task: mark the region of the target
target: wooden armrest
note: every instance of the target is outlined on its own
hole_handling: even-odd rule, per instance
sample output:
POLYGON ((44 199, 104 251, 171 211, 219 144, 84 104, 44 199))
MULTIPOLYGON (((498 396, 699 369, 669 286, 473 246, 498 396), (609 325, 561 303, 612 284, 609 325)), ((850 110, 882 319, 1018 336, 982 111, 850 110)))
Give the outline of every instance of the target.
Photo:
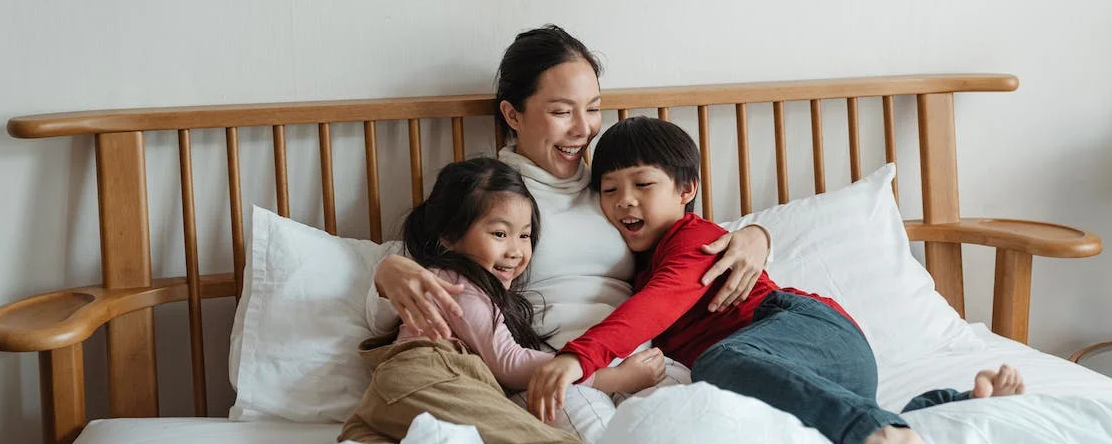
MULTIPOLYGON (((956 273, 956 286, 952 285, 943 294, 954 308, 964 316, 964 299, 961 285, 960 244, 974 244, 996 247, 995 280, 993 294, 992 325, 993 332, 1023 343, 1027 343, 1030 303, 1030 293, 1033 255, 1064 258, 1076 258, 1093 256, 1102 252, 1102 242, 1099 236, 1087 231, 1061 225, 1023 220, 964 218, 954 223, 927 224, 920 220, 904 221, 909 240, 927 242, 927 266, 931 270, 931 247, 948 255, 943 257, 957 265, 942 271, 948 273, 956 273), (957 249, 953 251, 947 244, 953 244, 957 249)), ((932 269, 935 280, 940 279, 932 269)))
MULTIPOLYGON (((188 290, 185 277, 156 279, 150 287, 112 290, 101 287, 83 287, 34 296, 0 307, 0 351, 21 352, 54 350, 84 341, 99 327, 116 317, 133 311, 166 303, 187 300, 188 290)), ((235 284, 231 274, 202 276, 202 294, 206 297, 223 297, 235 295, 235 284)))
POLYGON ((1072 354, 1069 358, 1070 361, 1077 363, 1082 359, 1088 356, 1106 351, 1112 350, 1112 342, 1103 342, 1086 347, 1072 354))
POLYGON ((917 241, 977 244, 1011 250, 1044 257, 1075 258, 1094 256, 1102 251, 1102 241, 1100 237, 1088 231, 1061 225, 1022 220, 975 218, 963 218, 958 223, 926 224, 921 220, 909 220, 904 222, 910 241, 917 241))

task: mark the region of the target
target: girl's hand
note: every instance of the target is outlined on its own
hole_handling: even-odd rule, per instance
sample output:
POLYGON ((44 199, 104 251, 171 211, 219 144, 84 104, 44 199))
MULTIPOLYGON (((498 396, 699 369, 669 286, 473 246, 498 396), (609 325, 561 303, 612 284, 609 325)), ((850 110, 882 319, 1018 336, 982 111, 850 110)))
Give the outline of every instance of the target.
POLYGON ((703 253, 716 254, 724 252, 722 256, 704 275, 701 280, 702 285, 708 285, 728 270, 732 272, 725 283, 712 300, 708 308, 712 312, 723 311, 731 305, 736 305, 746 299, 764 268, 769 252, 770 236, 761 226, 749 225, 735 232, 725 234, 717 240, 702 247, 703 253))
POLYGON ((434 340, 450 337, 451 331, 448 325, 441 315, 437 305, 457 316, 462 315, 462 310, 451 295, 461 293, 463 286, 459 284, 453 284, 442 279, 410 259, 402 256, 392 254, 386 257, 375 270, 374 281, 380 295, 389 300, 403 321, 434 340))
POLYGON ((623 387, 619 391, 627 393, 634 393, 654 386, 665 378, 665 361, 659 348, 654 347, 631 355, 615 369, 620 373, 623 387))
POLYGON ((527 389, 528 397, 528 409, 534 416, 543 421, 548 422, 555 420, 555 412, 563 407, 567 387, 573 382, 581 378, 583 374, 577 355, 572 354, 559 354, 553 360, 538 368, 534 372, 527 389))

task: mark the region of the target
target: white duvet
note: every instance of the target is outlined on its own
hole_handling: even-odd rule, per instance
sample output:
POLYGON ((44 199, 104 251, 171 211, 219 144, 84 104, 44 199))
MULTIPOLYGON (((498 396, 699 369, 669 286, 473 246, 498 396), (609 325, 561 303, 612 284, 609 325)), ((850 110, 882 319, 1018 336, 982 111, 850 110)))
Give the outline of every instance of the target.
MULTIPOLYGON (((664 388, 645 399, 631 399, 620 407, 602 441, 609 444, 699 443, 804 444, 826 444, 831 443, 814 429, 804 427, 792 416, 774 409, 759 401, 724 391, 702 382, 689 386, 664 388)), ((1023 396, 972 400, 941 405, 902 415, 928 444, 964 443, 977 444, 1112 443, 1112 398, 1090 398, 1075 396, 1027 395, 1023 396)))
MULTIPOLYGON (((666 387, 645 398, 634 398, 621 405, 601 441, 607 444, 671 444, 675 443, 728 444, 830 444, 828 440, 814 429, 805 427, 793 416, 772 408, 760 401, 718 389, 704 382, 691 385, 666 387)), ((1035 395, 982 399, 946 404, 909 413, 903 416, 928 444, 964 443, 969 444, 1033 444, 1056 443, 1096 444, 1112 442, 1112 398, 1091 398, 1068 395, 1035 395)), ((474 427, 452 425, 438 421, 426 414, 414 422, 404 443, 482 444, 474 427)))

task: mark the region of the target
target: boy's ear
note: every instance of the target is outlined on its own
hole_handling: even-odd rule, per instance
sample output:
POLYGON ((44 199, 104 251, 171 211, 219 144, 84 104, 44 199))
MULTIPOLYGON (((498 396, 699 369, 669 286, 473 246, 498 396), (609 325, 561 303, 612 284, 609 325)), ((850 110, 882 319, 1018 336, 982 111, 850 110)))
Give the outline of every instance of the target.
POLYGON ((697 193, 698 187, 698 181, 691 181, 685 186, 680 190, 680 196, 683 203, 685 205, 693 201, 697 193))
POLYGON ((521 124, 520 120, 521 118, 520 114, 511 103, 506 100, 502 100, 499 104, 499 111, 502 115, 507 123, 515 132, 519 130, 521 124))

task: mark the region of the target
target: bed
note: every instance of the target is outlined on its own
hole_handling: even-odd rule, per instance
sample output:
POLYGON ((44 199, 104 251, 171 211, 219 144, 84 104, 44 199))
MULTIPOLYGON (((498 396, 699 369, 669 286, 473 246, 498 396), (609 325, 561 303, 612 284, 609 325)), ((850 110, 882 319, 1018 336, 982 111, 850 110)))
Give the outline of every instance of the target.
MULTIPOLYGON (((53 291, 0 307, 0 352, 39 352, 44 443, 218 442, 329 442, 335 439, 339 423, 233 413, 233 419, 208 417, 202 311, 205 300, 251 296, 251 212, 241 192, 241 128, 264 127, 273 157, 274 209, 278 217, 289 218, 292 199, 304 197, 290 187, 287 128, 315 127, 320 176, 319 213, 306 223, 320 222, 326 236, 342 235, 343 218, 357 211, 368 216, 367 237, 376 245, 391 237, 389 217, 384 216, 383 202, 397 197, 415 204, 424 196, 428 168, 423 157, 460 160, 467 156, 465 141, 491 148, 502 145, 503 137, 490 124, 495 105, 489 94, 316 102, 90 111, 16 117, 7 122, 8 134, 18 138, 92 136, 95 151, 103 284, 53 291), (176 131, 186 276, 153 277, 156 258, 152 256, 147 184, 151 181, 178 181, 178 177, 148 176, 146 133, 176 131), (191 380, 195 418, 160 418, 153 307, 183 301, 188 305, 191 380), (366 187, 366 210, 337 205, 333 149, 333 127, 358 124, 365 163, 365 182, 349 186, 366 187), (224 129, 228 194, 219 202, 195 202, 192 135, 196 129, 224 129), (106 326, 110 419, 88 420, 82 343, 100 326, 106 326), (216 205, 229 209, 230 243, 223 248, 232 268, 222 273, 202 275, 197 243, 210 239, 198 231, 197 208, 216 205), (388 143, 381 143, 378 128, 404 128, 388 143), (407 147, 409 157, 394 155, 407 147)), ((691 120, 703 154, 701 214, 726 225, 737 216, 760 215, 763 206, 780 207, 794 201, 788 186, 810 185, 816 198, 841 191, 827 190, 829 137, 824 141, 823 105, 845 107, 849 178, 855 184, 868 182, 868 158, 900 165, 884 183, 903 216, 897 220, 902 241, 921 242, 931 299, 963 318, 965 302, 961 261, 962 243, 997 249, 991 325, 960 323, 964 333, 920 355, 893 355, 880 360, 882 406, 894 409, 918 392, 940 386, 968 388, 974 371, 1006 360, 1024 369, 1032 402, 1082 400, 1086 407, 1066 407, 1060 418, 1036 425, 1063 433, 1073 430, 1107 439, 1112 420, 1112 379, 1026 346, 1033 256, 1076 258, 1096 255, 1103 249, 1100 238, 1085 230, 1043 222, 960 217, 954 95, 967 92, 1011 91, 1019 87, 1016 77, 994 74, 944 74, 605 90, 602 106, 620 120, 635 114, 691 120), (789 144, 785 114, 809 120, 812 138, 802 148, 810 177, 789 176, 789 154, 798 161, 799 144, 789 144), (754 133, 751 114, 771 103, 771 132, 765 144, 754 133), (862 134, 865 101, 878 109, 877 144, 862 134), (753 195, 754 182, 775 183, 774 203, 753 195), (754 167, 758 151, 771 153, 771 171, 754 167), (908 171, 918 174, 921 187, 906 186, 908 171), (901 182, 917 196, 898 198, 901 182), (731 143, 710 140, 725 130, 731 143), (723 152, 735 164, 722 165, 723 152)), ((974 412, 926 414, 917 422, 938 424, 933 443, 976 434, 949 420, 998 410, 990 403, 972 404, 974 412)), ((792 248, 774 228, 776 265, 792 274, 792 248)), ((1033 442, 1062 442, 1028 433, 1033 442)), ((644 409, 656 395, 634 403, 644 409)), ((874 328, 871 341, 889 333, 874 328)))

